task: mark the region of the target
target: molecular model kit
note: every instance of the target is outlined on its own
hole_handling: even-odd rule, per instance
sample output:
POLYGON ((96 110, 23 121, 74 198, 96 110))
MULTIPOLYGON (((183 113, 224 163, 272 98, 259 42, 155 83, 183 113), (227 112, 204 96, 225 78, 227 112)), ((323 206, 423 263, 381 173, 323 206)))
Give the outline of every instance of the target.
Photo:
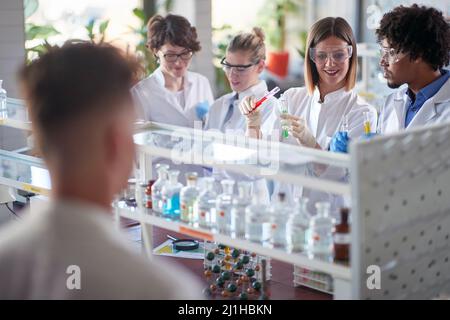
POLYGON ((204 274, 207 280, 207 286, 204 290, 204 294, 209 298, 218 298, 248 300, 265 300, 269 298, 270 294, 267 288, 266 281, 270 280, 271 272, 270 259, 265 257, 260 256, 255 253, 245 251, 212 242, 205 242, 204 274))

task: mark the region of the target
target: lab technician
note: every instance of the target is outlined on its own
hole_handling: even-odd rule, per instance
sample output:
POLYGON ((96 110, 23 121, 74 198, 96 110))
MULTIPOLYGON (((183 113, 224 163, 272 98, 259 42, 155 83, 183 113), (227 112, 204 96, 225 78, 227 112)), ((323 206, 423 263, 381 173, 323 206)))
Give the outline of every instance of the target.
MULTIPOLYGON (((382 134, 388 134, 424 126, 442 123, 450 121, 450 72, 443 69, 449 64, 450 40, 450 28, 441 12, 431 7, 413 5, 409 7, 400 6, 385 14, 376 32, 381 46, 381 57, 380 64, 389 87, 394 89, 401 88, 389 96, 380 112, 377 133, 382 134)), ((349 139, 338 135, 339 143, 336 144, 336 151, 346 151, 349 139)))
POLYGON ((111 203, 114 197, 125 187, 133 165, 134 145, 132 137, 135 115, 130 89, 134 82, 134 73, 137 63, 125 58, 119 50, 109 45, 97 45, 89 43, 72 43, 52 50, 22 69, 20 78, 29 111, 37 146, 41 151, 50 174, 52 186, 51 195, 48 205, 27 214, 21 219, 0 230, 0 299, 195 299, 200 297, 201 289, 191 275, 176 267, 140 257, 130 250, 128 240, 116 230, 113 223, 111 203))
MULTIPOLYGON (((260 75, 264 71, 266 55, 265 36, 263 32, 260 28, 253 28, 252 32, 242 33, 235 36, 227 46, 226 53, 221 62, 224 71, 233 91, 217 99, 212 106, 208 115, 205 129, 210 130, 214 129, 226 133, 243 136, 248 127, 253 128, 255 127, 270 130, 274 110, 277 106, 275 98, 270 98, 263 103, 259 109, 258 113, 260 116, 257 120, 253 119, 251 123, 247 121, 249 118, 242 115, 239 109, 239 104, 247 98, 259 99, 269 92, 266 82, 260 79, 260 75)), ((269 196, 265 179, 256 179, 239 175, 235 175, 229 172, 213 169, 213 174, 217 180, 228 178, 236 180, 249 180, 253 181, 253 191, 257 198, 264 202, 268 203, 269 196)))
MULTIPOLYGON (((358 96, 354 90, 357 73, 357 53, 356 40, 349 24, 342 18, 335 18, 329 17, 316 22, 311 28, 308 35, 305 62, 305 87, 288 89, 284 94, 280 102, 285 101, 287 112, 283 114, 279 108, 275 109, 277 119, 274 123, 274 129, 280 135, 279 139, 283 142, 295 145, 324 150, 329 150, 333 135, 341 129, 342 125, 346 122, 349 137, 360 137, 364 132, 364 117, 367 112, 372 130, 375 131, 377 115, 375 108, 371 106, 358 96), (287 128, 289 134, 287 138, 282 136, 282 127, 287 128)), ((286 192, 289 198, 301 196, 310 198, 310 209, 314 212, 314 204, 320 199, 334 201, 333 197, 315 191, 297 188, 292 191, 291 187, 283 184, 275 183, 274 196, 280 191, 286 192)), ((248 98, 242 102, 240 107, 243 114, 251 119, 260 118, 259 112, 250 112, 254 106, 254 99, 248 98)), ((330 170, 320 173, 315 170, 309 170, 311 174, 323 176, 330 175, 330 179, 338 179, 342 172, 330 170)), ((248 120, 249 124, 255 120, 248 120)))
POLYGON ((209 108, 213 101, 213 97, 210 84, 207 78, 197 73, 188 71, 194 54, 200 51, 201 47, 197 35, 196 28, 192 26, 186 18, 176 15, 170 14, 165 17, 158 15, 154 16, 148 23, 148 41, 147 46, 157 59, 159 66, 151 75, 137 84, 132 90, 138 109, 138 117, 144 120, 180 126, 194 128, 194 121, 200 121, 202 127, 209 108))

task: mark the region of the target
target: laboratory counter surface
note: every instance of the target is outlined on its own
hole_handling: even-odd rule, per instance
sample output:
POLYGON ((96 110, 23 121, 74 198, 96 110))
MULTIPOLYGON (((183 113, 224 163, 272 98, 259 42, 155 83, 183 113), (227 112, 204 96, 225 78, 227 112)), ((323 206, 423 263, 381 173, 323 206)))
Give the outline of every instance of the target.
MULTIPOLYGON (((294 287, 293 284, 294 277, 293 272, 293 265, 271 259, 272 271, 272 279, 267 282, 270 299, 275 300, 332 300, 332 295, 324 293, 304 287, 294 287)), ((188 259, 182 258, 159 256, 158 259, 181 265, 193 273, 201 282, 207 286, 207 281, 204 275, 203 260, 188 259)), ((153 227, 153 244, 158 245, 167 240, 167 235, 171 235, 175 238, 187 238, 183 235, 157 227, 153 227)), ((141 230, 140 225, 135 225, 126 222, 131 220, 129 220, 122 218, 122 226, 126 226, 124 230, 137 245, 142 245, 140 240, 141 234, 141 230)), ((222 299, 220 295, 216 295, 215 299, 222 299)))

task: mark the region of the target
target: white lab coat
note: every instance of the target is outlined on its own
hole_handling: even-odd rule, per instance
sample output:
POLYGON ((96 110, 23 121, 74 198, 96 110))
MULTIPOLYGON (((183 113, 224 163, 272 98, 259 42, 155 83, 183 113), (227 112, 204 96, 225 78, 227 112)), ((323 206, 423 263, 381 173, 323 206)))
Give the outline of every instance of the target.
MULTIPOLYGON (((320 103, 320 93, 318 89, 315 90, 313 96, 309 95, 306 87, 289 89, 284 95, 287 99, 288 107, 288 113, 300 117, 304 119, 307 126, 323 150, 327 150, 334 134, 340 130, 345 116, 347 116, 349 130, 348 134, 351 139, 359 139, 364 133, 364 112, 370 112, 371 117, 370 121, 372 133, 376 131, 377 115, 376 109, 370 105, 357 95, 353 90, 347 91, 343 88, 329 94, 324 97, 324 102, 320 103)), ((327 201, 331 203, 331 208, 332 214, 337 215, 337 211, 339 207, 344 205, 343 198, 317 191, 299 187, 293 187, 285 184, 275 183, 272 199, 276 199, 277 192, 285 192, 289 201, 293 201, 293 198, 301 196, 309 199, 309 210, 315 214, 315 203, 322 201, 327 201)), ((335 180, 345 180, 345 171, 334 167, 329 167, 320 177, 335 180)), ((280 121, 279 116, 281 111, 277 109, 277 120, 274 124, 274 129, 281 134, 280 121)), ((297 141, 290 134, 289 138, 280 141, 291 144, 298 145, 297 141)), ((303 167, 298 170, 304 170, 303 174, 314 174, 312 169, 303 167)))
MULTIPOLYGON (((203 127, 202 119, 197 118, 196 111, 196 107, 198 103, 207 102, 210 106, 213 102, 213 97, 210 85, 207 78, 197 73, 191 72, 187 72, 185 77, 184 92, 185 107, 181 106, 176 94, 166 89, 164 75, 159 67, 148 77, 137 84, 132 90, 132 92, 135 102, 139 119, 184 127, 194 128, 195 122, 197 121, 196 127, 200 129, 203 127)), ((171 169, 180 171, 179 179, 182 183, 186 183, 185 176, 186 172, 196 172, 199 174, 203 174, 203 170, 200 166, 187 165, 183 164, 177 165, 167 159, 159 158, 153 158, 153 179, 157 178, 155 167, 157 163, 165 163, 169 165, 171 169)))
MULTIPOLYGON (((263 97, 268 91, 267 84, 262 79, 259 83, 240 93, 238 100, 234 101, 234 106, 231 118, 225 124, 224 121, 231 101, 236 92, 229 93, 221 97, 215 101, 210 110, 205 126, 205 130, 218 130, 227 133, 244 136, 246 132, 246 120, 239 110, 239 104, 245 97, 254 96, 257 100, 263 97)), ((255 179, 254 177, 237 174, 231 172, 213 168, 213 175, 217 181, 225 179, 231 179, 237 181, 253 181, 253 192, 260 201, 267 204, 269 203, 269 195, 265 179, 255 179)), ((267 100, 259 108, 261 115, 261 130, 265 136, 270 130, 274 121, 274 111, 277 106, 277 99, 272 97, 267 100)))
POLYGON ((86 203, 69 201, 57 201, 30 213, 0 230, 0 299, 172 299, 201 299, 201 287, 191 274, 173 265, 145 258, 131 251, 127 240, 115 228, 110 214, 101 208, 86 203), (67 283, 77 283, 69 276, 78 274, 75 269, 67 271, 69 266, 79 266, 81 289, 68 290, 67 283))
POLYGON ((405 120, 406 116, 408 99, 407 94, 407 87, 401 89, 389 96, 386 101, 380 112, 378 127, 377 132, 381 134, 386 134, 395 133, 403 130, 407 130, 423 126, 444 123, 450 121, 450 78, 435 95, 424 103, 424 104, 405 129, 405 120))
MULTIPOLYGON (((310 130, 323 150, 328 150, 331 140, 335 133, 339 131, 342 125, 345 115, 348 119, 349 133, 349 138, 360 138, 364 133, 364 129, 363 125, 364 119, 364 112, 370 112, 371 116, 371 129, 374 133, 376 129, 377 117, 376 109, 361 98, 353 91, 345 91, 344 88, 331 93, 324 97, 324 102, 320 104, 320 93, 317 88, 312 96, 309 95, 306 87, 289 89, 283 94, 287 98, 288 108, 288 113, 303 118, 307 126, 310 130)), ((299 145, 291 135, 288 139, 282 140, 282 142, 299 145)), ((280 126, 280 121, 275 121, 275 128, 279 130, 280 126)), ((277 109, 276 114, 279 120, 280 110, 277 109)))
POLYGON ((210 106, 213 102, 213 97, 210 84, 207 78, 197 73, 187 71, 184 81, 184 93, 185 107, 181 106, 176 96, 176 93, 171 92, 165 88, 165 84, 164 75, 159 67, 150 76, 143 80, 133 87, 132 92, 137 108, 138 117, 142 120, 194 128, 194 121, 202 121, 197 118, 195 107, 200 103, 207 101, 210 106))

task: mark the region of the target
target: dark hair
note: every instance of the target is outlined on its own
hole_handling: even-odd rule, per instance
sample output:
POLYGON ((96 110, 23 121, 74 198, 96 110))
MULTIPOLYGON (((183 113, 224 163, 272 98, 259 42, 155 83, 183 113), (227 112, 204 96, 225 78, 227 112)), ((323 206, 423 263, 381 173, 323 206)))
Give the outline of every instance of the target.
POLYGON ((159 50, 166 43, 189 49, 194 53, 200 51, 201 49, 200 43, 197 38, 198 38, 196 28, 192 26, 186 18, 178 15, 169 14, 165 17, 158 15, 153 16, 147 25, 148 35, 148 47, 153 51, 159 50))
POLYGON ((380 26, 376 31, 379 42, 385 39, 389 42, 389 45, 401 52, 409 53, 411 60, 421 58, 431 66, 435 70, 445 67, 449 62, 450 40, 450 28, 442 13, 434 8, 422 6, 415 4, 410 7, 399 6, 384 15, 381 21, 380 26))
POLYGON ((30 65, 22 67, 19 74, 33 125, 37 130, 43 153, 51 145, 53 145, 59 133, 75 119, 100 112, 106 114, 117 108, 122 107, 124 102, 131 102, 130 88, 137 82, 140 67, 136 60, 126 56, 119 49, 107 44, 98 45, 86 42, 66 43, 61 48, 55 47, 38 59, 33 61, 30 65))
POLYGON ((355 87, 357 68, 357 51, 356 40, 352 29, 346 20, 340 17, 327 17, 316 22, 311 28, 308 34, 306 49, 304 72, 305 76, 305 85, 310 95, 312 95, 315 89, 315 87, 319 82, 319 74, 316 65, 310 60, 310 48, 314 48, 317 44, 330 37, 334 36, 346 42, 347 44, 352 46, 352 51, 353 53, 349 63, 350 67, 346 79, 346 83, 345 87, 348 92, 355 87))
POLYGON ((251 60, 253 63, 257 63, 262 60, 266 59, 265 35, 261 28, 254 27, 251 33, 241 33, 235 36, 228 45, 227 50, 229 52, 243 51, 251 53, 251 60))

